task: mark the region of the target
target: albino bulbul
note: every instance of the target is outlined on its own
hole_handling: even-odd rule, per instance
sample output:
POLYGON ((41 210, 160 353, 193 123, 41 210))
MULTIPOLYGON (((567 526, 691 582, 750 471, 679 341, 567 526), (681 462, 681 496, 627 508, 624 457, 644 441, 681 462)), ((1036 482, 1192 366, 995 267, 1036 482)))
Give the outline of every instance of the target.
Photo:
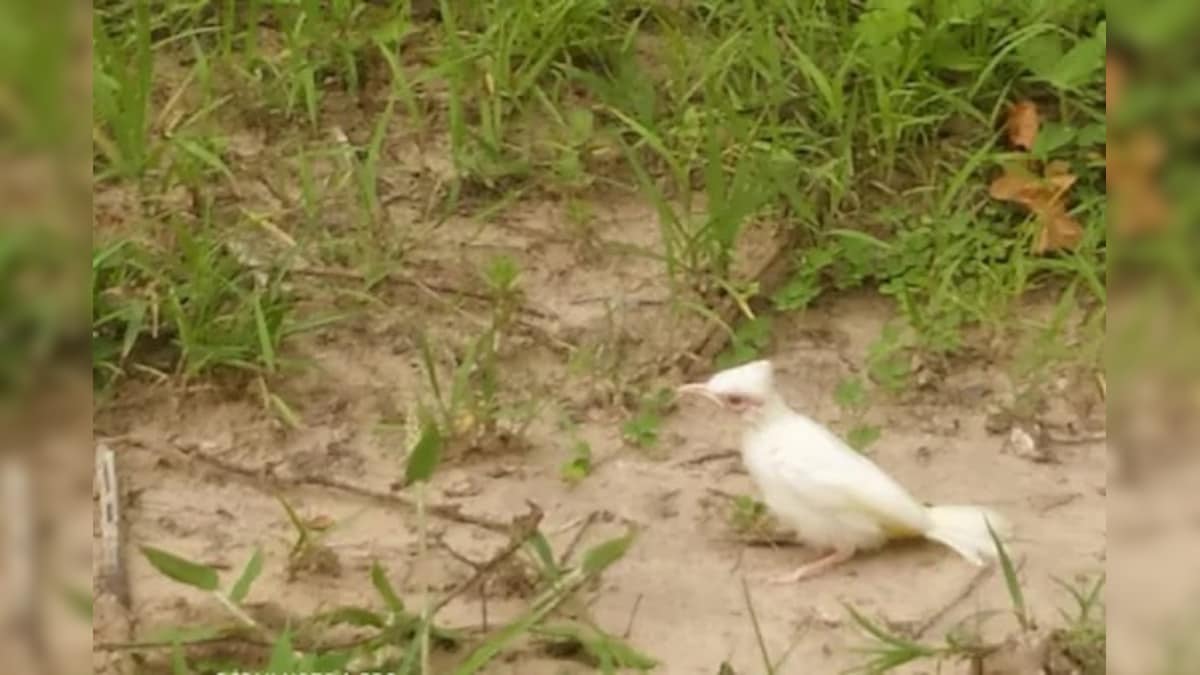
POLYGON ((790 409, 774 387, 772 364, 764 359, 717 373, 705 382, 680 386, 679 394, 698 394, 739 415, 745 425, 741 449, 746 468, 758 487, 766 507, 786 525, 794 529, 804 543, 829 551, 828 555, 774 580, 781 583, 794 582, 823 572, 852 558, 856 552, 879 548, 890 540, 921 537, 943 543, 977 566, 996 558, 997 552, 988 524, 1001 539, 1009 537, 1009 526, 998 514, 983 508, 968 506, 925 506, 865 456, 855 451, 822 425, 790 409))

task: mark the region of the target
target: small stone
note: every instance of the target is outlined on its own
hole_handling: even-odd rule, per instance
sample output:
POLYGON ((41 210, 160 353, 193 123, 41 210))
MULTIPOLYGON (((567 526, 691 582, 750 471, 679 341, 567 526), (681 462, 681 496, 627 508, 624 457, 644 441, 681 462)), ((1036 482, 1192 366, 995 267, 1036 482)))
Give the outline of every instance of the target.
POLYGON ((920 446, 916 452, 916 458, 919 464, 923 466, 928 466, 932 460, 932 450, 927 446, 920 446))
POLYGON ((517 474, 519 470, 516 466, 508 464, 504 464, 489 468, 486 473, 491 478, 502 478, 517 474))
POLYGON ((1025 459, 1038 463, 1047 463, 1052 462, 1054 458, 1036 441, 1034 436, 1020 426, 1013 426, 1005 445, 1004 451, 1025 459))
POLYGON ((445 496, 449 498, 463 498, 477 496, 482 490, 481 486, 469 477, 464 477, 446 486, 442 491, 445 496))

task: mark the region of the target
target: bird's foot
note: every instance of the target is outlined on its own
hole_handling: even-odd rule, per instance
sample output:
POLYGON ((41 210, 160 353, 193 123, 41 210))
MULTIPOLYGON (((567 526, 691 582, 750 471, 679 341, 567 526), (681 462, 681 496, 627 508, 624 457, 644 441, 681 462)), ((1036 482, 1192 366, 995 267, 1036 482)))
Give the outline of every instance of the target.
POLYGON ((787 574, 770 577, 767 581, 773 584, 793 584, 805 579, 819 575, 851 559, 854 554, 854 550, 836 550, 828 555, 813 562, 806 564, 787 574))

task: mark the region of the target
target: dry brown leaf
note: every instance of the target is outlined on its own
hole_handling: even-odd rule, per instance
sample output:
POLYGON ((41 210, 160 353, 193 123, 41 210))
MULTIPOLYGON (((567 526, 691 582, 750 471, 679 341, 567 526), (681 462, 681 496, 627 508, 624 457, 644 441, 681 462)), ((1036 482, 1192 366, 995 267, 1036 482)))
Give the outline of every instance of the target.
POLYGON ((1055 160, 1048 163, 1044 169, 1044 175, 1046 179, 1058 192, 1057 197, 1063 195, 1073 186, 1078 178, 1070 172, 1070 166, 1068 162, 1060 160, 1055 160))
POLYGON ((1040 120, 1036 104, 1028 99, 1014 104, 1009 109, 1006 125, 1008 137, 1010 144, 1017 148, 1030 150, 1035 143, 1040 124, 1040 120))
POLYGON ((333 517, 326 514, 320 514, 313 517, 309 518, 306 524, 308 528, 315 530, 322 531, 327 530, 335 525, 335 521, 333 517))
POLYGON ((1037 254, 1043 254, 1052 251, 1072 249, 1081 241, 1084 232, 1081 224, 1066 212, 1062 205, 1058 204, 1056 209, 1050 212, 1038 214, 1042 226, 1035 237, 1032 251, 1037 254))
POLYGON ((1046 164, 1042 178, 1030 173, 1019 167, 1010 167, 990 184, 989 194, 996 199, 1018 203, 1034 213, 1041 227, 1034 239, 1032 252, 1039 254, 1071 248, 1078 244, 1083 234, 1083 227, 1067 212, 1065 198, 1067 192, 1077 179, 1066 162, 1056 161, 1046 164))
POLYGON ((1037 198, 1037 179, 1026 174, 1014 173, 1010 170, 1003 173, 1000 178, 991 181, 988 191, 992 199, 999 199, 1003 202, 1014 202, 1027 205, 1037 198))
POLYGON ((1043 170, 1044 176, 1048 179, 1055 179, 1065 177, 1069 178, 1073 183, 1075 178, 1070 172, 1070 163, 1064 160, 1052 160, 1046 164, 1043 170))

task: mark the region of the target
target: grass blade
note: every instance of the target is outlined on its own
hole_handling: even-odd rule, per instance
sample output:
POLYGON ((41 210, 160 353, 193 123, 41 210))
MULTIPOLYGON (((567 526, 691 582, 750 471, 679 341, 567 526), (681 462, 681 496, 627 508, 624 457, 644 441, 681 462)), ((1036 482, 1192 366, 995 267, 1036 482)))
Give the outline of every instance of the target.
POLYGON ((276 357, 274 345, 262 306, 261 296, 256 294, 252 302, 259 345, 263 361, 268 371, 272 373, 276 371, 276 357))
POLYGON ((1002 541, 989 520, 986 524, 990 535, 996 547, 1007 590, 1013 605, 1013 610, 1022 629, 1028 631, 1033 627, 1029 616, 1025 600, 1016 569, 1002 541))
POLYGON ((229 598, 235 603, 241 603, 245 598, 249 591, 252 584, 260 575, 263 569, 263 558, 261 550, 257 548, 229 593, 229 598))
POLYGON ((150 546, 142 546, 141 551, 150 564, 167 577, 179 582, 207 591, 215 591, 219 586, 219 578, 217 573, 212 567, 192 562, 176 555, 150 546))
POLYGON ((371 581, 376 590, 392 612, 397 614, 405 612, 405 605, 393 588, 388 578, 386 569, 381 566, 378 561, 373 561, 370 573, 371 581))
POLYGON ((774 675, 775 669, 764 639, 755 609, 751 598, 746 580, 744 577, 741 581, 743 598, 750 616, 756 640, 764 666, 767 675, 774 675))

